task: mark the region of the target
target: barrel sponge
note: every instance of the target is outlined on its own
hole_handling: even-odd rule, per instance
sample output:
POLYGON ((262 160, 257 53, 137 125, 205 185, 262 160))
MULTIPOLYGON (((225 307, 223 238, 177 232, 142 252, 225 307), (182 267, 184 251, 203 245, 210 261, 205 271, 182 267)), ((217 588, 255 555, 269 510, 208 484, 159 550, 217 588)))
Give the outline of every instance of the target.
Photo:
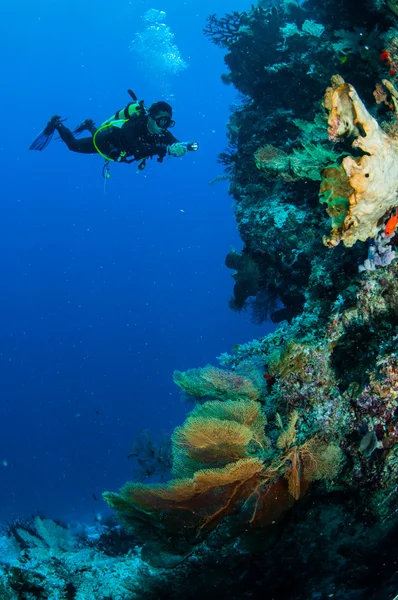
POLYGON ((334 248, 341 240, 345 246, 350 247, 358 241, 364 241, 370 238, 374 238, 383 226, 385 219, 398 204, 398 140, 393 139, 382 130, 375 119, 369 114, 354 88, 335 76, 335 84, 326 91, 324 105, 328 112, 329 136, 332 141, 354 138, 351 146, 356 149, 355 157, 349 155, 344 158, 340 166, 334 165, 323 170, 320 191, 320 201, 328 205, 327 211, 332 219, 332 229, 329 237, 325 236, 324 244, 334 248))

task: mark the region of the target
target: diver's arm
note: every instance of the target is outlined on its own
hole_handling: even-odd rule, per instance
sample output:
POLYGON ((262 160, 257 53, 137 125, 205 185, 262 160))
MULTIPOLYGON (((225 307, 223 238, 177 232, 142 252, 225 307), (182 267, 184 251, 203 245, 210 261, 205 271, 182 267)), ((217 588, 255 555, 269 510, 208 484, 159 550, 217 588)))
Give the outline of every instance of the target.
POLYGON ((176 139, 169 131, 169 135, 163 143, 156 146, 156 152, 155 152, 158 156, 158 162, 162 162, 166 155, 180 157, 191 151, 197 151, 199 148, 199 144, 195 141, 185 142, 181 142, 176 139))
POLYGON ((167 141, 167 145, 171 145, 181 142, 169 131, 168 130, 167 141))
POLYGON ((189 151, 185 144, 181 142, 170 132, 168 132, 167 139, 167 154, 171 156, 181 157, 189 151))
POLYGON ((180 157, 184 155, 188 152, 188 148, 186 144, 179 142, 177 142, 167 146, 167 153, 172 156, 180 157))

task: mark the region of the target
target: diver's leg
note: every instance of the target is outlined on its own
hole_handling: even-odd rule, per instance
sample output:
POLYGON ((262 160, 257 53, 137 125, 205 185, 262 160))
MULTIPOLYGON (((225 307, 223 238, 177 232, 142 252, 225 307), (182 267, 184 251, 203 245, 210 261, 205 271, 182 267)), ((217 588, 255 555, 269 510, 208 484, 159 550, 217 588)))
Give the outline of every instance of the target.
POLYGON ((69 150, 80 153, 92 154, 96 154, 97 152, 94 145, 92 137, 89 137, 80 139, 76 139, 71 130, 61 123, 57 123, 56 130, 60 136, 67 146, 69 150))

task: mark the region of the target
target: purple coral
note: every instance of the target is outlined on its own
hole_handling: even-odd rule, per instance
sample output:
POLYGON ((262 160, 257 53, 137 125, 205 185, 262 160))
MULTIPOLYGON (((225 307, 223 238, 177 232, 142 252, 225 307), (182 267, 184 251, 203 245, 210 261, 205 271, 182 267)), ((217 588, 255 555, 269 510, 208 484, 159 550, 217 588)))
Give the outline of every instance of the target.
POLYGON ((369 246, 368 257, 364 262, 364 264, 359 266, 359 272, 368 271, 375 271, 378 266, 383 267, 388 266, 396 256, 395 250, 394 252, 389 244, 391 238, 396 234, 394 233, 387 237, 382 231, 369 246))

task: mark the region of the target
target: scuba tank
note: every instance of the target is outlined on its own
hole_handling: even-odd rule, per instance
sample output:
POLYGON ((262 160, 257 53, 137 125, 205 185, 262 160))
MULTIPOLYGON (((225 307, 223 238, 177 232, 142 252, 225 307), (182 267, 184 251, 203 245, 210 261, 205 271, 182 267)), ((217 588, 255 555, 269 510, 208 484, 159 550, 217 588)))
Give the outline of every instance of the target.
POLYGON ((108 167, 109 163, 115 161, 119 162, 123 161, 128 162, 123 155, 123 153, 116 159, 106 155, 101 151, 97 144, 97 135, 102 131, 110 127, 116 127, 121 128, 129 119, 139 117, 142 115, 146 114, 146 109, 143 100, 138 101, 137 97, 133 91, 129 89, 128 92, 133 101, 128 104, 125 108, 119 110, 113 115, 101 124, 101 125, 95 132, 93 136, 93 143, 96 150, 106 161, 105 169, 107 174, 107 178, 109 178, 109 171, 108 167))
POLYGON ((123 109, 117 111, 114 115, 102 123, 101 127, 113 125, 120 128, 123 124, 125 122, 131 118, 138 117, 146 114, 146 110, 143 100, 138 101, 137 97, 133 91, 129 89, 128 93, 133 100, 123 109))

